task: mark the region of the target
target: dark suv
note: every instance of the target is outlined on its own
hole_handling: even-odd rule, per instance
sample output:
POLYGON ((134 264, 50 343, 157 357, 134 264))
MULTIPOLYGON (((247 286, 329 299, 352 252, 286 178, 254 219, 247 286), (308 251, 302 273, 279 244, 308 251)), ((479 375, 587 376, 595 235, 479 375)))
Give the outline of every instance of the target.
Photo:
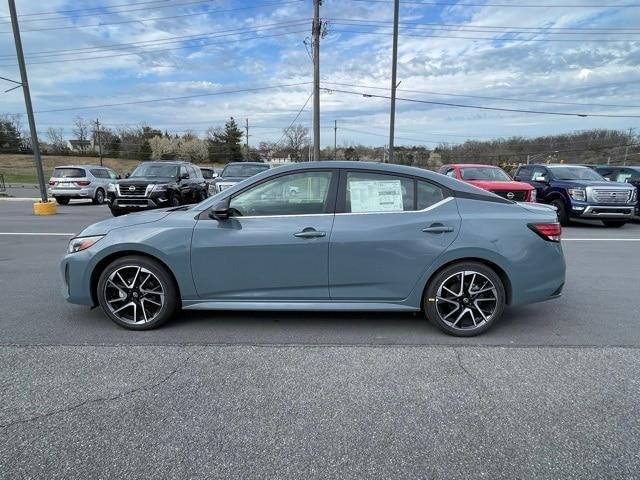
MULTIPOLYGON (((627 183, 635 187, 640 191, 640 166, 599 166, 594 169, 607 180, 620 183, 627 183)), ((640 197, 636 206, 636 215, 640 215, 640 197)))
POLYGON ((632 218, 635 212, 637 197, 637 189, 629 184, 608 181, 592 169, 584 166, 557 164, 548 165, 538 164, 522 165, 515 171, 514 180, 528 183, 536 189, 538 202, 550 204, 556 207, 561 225, 567 225, 572 218, 577 218, 593 220, 602 220, 605 226, 612 227, 621 227, 632 218))
POLYGON ((193 203, 197 203, 207 198, 208 194, 207 184, 198 167, 187 162, 177 161, 142 162, 129 177, 111 184, 108 189, 107 198, 112 214, 117 216, 134 211, 193 203))

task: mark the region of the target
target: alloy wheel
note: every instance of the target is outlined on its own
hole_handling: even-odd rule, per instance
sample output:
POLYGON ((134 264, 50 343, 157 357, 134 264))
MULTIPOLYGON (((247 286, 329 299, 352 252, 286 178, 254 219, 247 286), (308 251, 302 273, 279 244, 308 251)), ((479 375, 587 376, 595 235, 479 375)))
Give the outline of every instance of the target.
POLYGON ((473 330, 482 326, 486 323, 491 321, 498 308, 498 293, 495 286, 489 278, 481 273, 471 270, 464 270, 447 277, 438 288, 436 296, 436 310, 441 320, 451 328, 461 330, 473 330))
POLYGON ((111 273, 104 285, 104 296, 107 306, 111 313, 124 323, 135 325, 145 324, 154 320, 161 312, 165 302, 165 293, 162 283, 154 273, 144 267, 133 265, 126 265, 118 268, 111 273))

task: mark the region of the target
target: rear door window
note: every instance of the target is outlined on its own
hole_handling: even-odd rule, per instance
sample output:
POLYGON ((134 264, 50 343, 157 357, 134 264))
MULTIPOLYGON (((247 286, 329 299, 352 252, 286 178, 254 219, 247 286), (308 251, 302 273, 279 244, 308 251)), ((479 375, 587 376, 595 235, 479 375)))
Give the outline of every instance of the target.
POLYGON ((59 178, 81 178, 86 176, 86 171, 81 168, 55 168, 53 172, 52 177, 59 178))
POLYGON ((440 187, 430 183, 422 181, 417 181, 417 210, 422 210, 431 206, 439 202, 444 199, 444 193, 440 187))

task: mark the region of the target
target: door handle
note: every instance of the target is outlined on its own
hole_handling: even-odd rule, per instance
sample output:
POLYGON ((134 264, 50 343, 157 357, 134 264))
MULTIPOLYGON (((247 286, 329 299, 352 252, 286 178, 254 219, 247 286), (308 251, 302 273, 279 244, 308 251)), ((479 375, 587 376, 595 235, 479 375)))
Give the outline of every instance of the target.
POLYGON ((300 232, 294 233, 294 236, 300 238, 313 238, 324 237, 326 236, 326 232, 321 231, 317 231, 313 229, 304 229, 304 230, 300 232))
POLYGON ((426 233, 432 233, 436 234, 443 233, 449 233, 454 231, 454 227, 447 226, 440 224, 433 224, 421 230, 426 233))

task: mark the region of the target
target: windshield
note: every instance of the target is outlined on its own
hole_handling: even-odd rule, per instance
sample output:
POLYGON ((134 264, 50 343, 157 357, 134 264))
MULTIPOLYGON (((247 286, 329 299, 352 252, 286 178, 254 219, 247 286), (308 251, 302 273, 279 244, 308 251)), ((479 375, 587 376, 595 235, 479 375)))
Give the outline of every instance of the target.
POLYGON ((465 167, 461 169, 462 180, 478 180, 501 181, 511 181, 511 179, 502 169, 491 167, 465 167))
POLYGON ((78 178, 85 177, 86 173, 84 169, 78 168, 55 168, 52 174, 52 177, 57 178, 78 178))
POLYGON ((269 169, 269 164, 262 165, 248 164, 244 165, 240 164, 235 164, 231 165, 227 165, 223 171, 221 177, 240 177, 247 178, 267 170, 269 169))
POLYGON ((168 165, 149 163, 143 163, 138 166, 133 172, 130 176, 130 178, 143 177, 167 177, 176 178, 178 174, 178 167, 175 165, 166 164, 168 165))
POLYGON ((593 170, 587 167, 579 167, 575 166, 573 167, 568 166, 564 167, 555 167, 551 168, 554 178, 558 180, 582 180, 603 181, 604 179, 602 176, 593 170))

